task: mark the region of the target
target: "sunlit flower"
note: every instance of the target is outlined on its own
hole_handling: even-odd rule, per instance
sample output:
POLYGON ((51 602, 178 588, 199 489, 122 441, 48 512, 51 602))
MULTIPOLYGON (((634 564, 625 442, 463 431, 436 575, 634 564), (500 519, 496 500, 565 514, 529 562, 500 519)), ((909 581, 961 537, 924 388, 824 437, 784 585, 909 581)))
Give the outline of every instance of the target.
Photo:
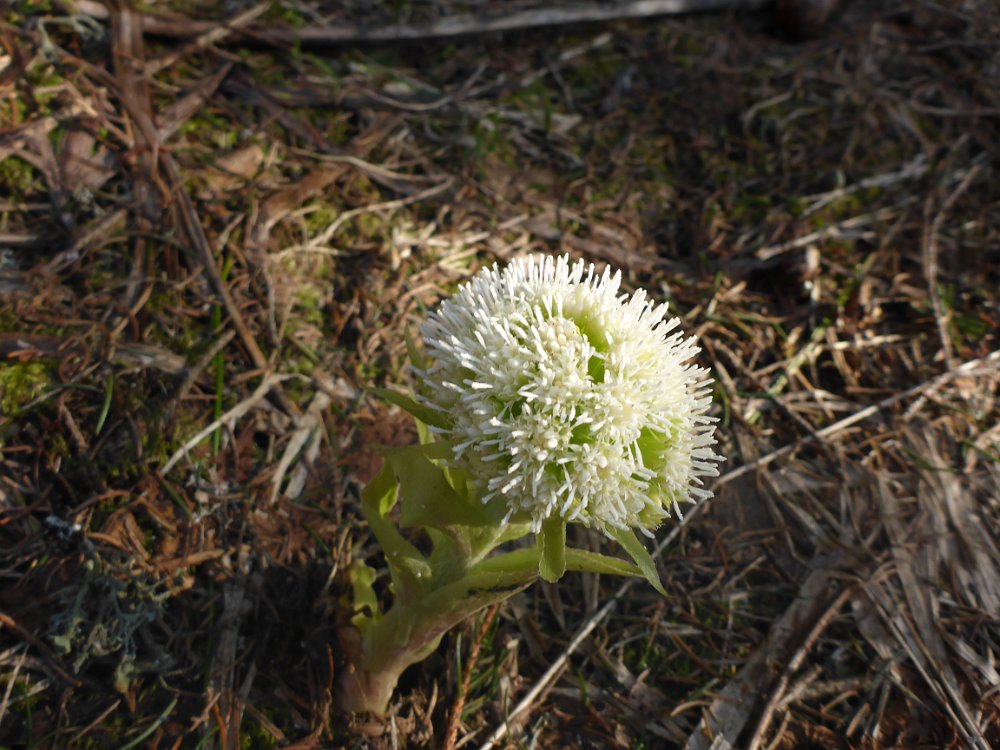
POLYGON ((557 516, 604 530, 637 528, 647 533, 681 504, 710 496, 701 486, 701 477, 717 475, 713 419, 705 415, 711 401, 706 371, 691 362, 699 347, 679 330, 679 319, 666 317, 667 304, 653 304, 641 289, 631 295, 620 292, 621 272, 597 272, 593 264, 537 255, 517 259, 504 268, 485 268, 440 307, 421 328, 430 361, 420 372, 422 401, 442 414, 438 437, 452 445, 451 466, 465 470, 487 502, 499 496, 507 503, 508 518, 529 520, 537 533, 543 520, 557 516))

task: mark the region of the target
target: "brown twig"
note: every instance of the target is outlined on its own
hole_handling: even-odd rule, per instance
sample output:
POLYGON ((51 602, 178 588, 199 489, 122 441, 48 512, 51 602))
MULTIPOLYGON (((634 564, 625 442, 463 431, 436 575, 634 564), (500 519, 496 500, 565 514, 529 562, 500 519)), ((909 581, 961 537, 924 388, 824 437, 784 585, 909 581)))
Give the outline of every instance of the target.
POLYGON ((779 706, 787 690, 792 676, 800 667, 809 650, 829 624, 838 614, 855 590, 853 587, 845 587, 834 600, 817 619, 790 659, 773 689, 761 715, 747 750, 757 750, 758 747, 769 727, 775 711, 779 706))
POLYGON ((461 718, 473 671, 485 636, 499 609, 499 604, 492 604, 487 609, 474 639, 471 645, 468 657, 464 666, 461 685, 450 713, 447 727, 442 745, 442 750, 454 750, 461 718))
POLYGON ((235 335, 234 331, 229 330, 222 333, 209 347, 193 366, 187 369, 187 372, 173 399, 174 406, 183 400, 194 385, 200 375, 208 366, 214 358, 232 339, 235 335))
POLYGON ((954 366, 954 348, 948 328, 950 313, 945 310, 940 298, 937 281, 938 263, 938 239, 943 221, 958 199, 967 189, 978 174, 980 166, 976 164, 967 170, 963 178, 956 188, 945 200, 935 214, 933 210, 934 196, 930 195, 925 202, 924 213, 925 226, 923 248, 923 257, 926 280, 944 355, 945 363, 949 368, 954 366))
POLYGON ((102 239, 116 232, 124 226, 127 212, 122 208, 97 217, 82 227, 77 237, 69 247, 57 253, 39 269, 44 273, 54 275, 64 270, 78 261, 85 249, 93 245, 96 240, 102 239))
POLYGON ((266 376, 250 396, 212 422, 187 441, 173 454, 160 470, 161 476, 165 476, 176 463, 199 443, 218 428, 224 425, 231 424, 247 413, 281 382, 292 376, 271 374, 266 376))
POLYGON ((194 85, 186 95, 178 99, 163 109, 155 118, 161 141, 166 142, 211 99, 222 82, 229 74, 233 66, 232 62, 223 62, 217 69, 194 85))
POLYGON ((243 11, 230 20, 216 25, 201 34, 192 42, 145 63, 145 70, 148 76, 152 76, 182 59, 199 52, 223 40, 267 11, 271 3, 264 2, 243 11))
POLYGON ((21 652, 15 664, 12 672, 9 676, 7 686, 0 701, 0 723, 1 725, 6 714, 13 688, 16 683, 18 675, 27 657, 27 646, 21 648, 21 652))
POLYGON ((755 257, 761 261, 767 261, 789 251, 830 239, 836 239, 858 235, 862 229, 876 223, 889 221, 897 216, 900 210, 913 202, 913 198, 905 198, 898 205, 881 208, 875 211, 849 218, 837 223, 832 224, 785 242, 761 248, 754 253, 755 257))
POLYGON ((45 659, 48 668, 64 682, 77 688, 82 687, 82 683, 67 672, 59 665, 58 661, 46 645, 7 614, 0 612, 0 626, 6 627, 13 631, 26 642, 39 651, 45 659))

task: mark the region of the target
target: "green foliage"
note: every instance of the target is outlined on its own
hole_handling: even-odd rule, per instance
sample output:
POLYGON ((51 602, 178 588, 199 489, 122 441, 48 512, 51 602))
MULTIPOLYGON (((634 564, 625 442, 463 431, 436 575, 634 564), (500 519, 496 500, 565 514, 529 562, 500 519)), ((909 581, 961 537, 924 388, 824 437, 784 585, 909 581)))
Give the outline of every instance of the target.
MULTIPOLYGON (((375 571, 363 561, 355 561, 350 571, 354 625, 360 635, 361 649, 343 683, 345 709, 383 712, 402 669, 426 657, 436 647, 445 632, 489 604, 506 600, 539 578, 557 582, 568 570, 645 577, 663 593, 650 555, 632 533, 619 535, 619 540, 636 563, 566 546, 566 522, 558 516, 543 522, 536 544, 497 554, 501 546, 531 533, 530 524, 508 514, 502 495, 484 504, 463 472, 448 469, 440 462, 451 454, 450 444, 433 441, 430 431, 418 421, 422 444, 384 451, 385 465, 361 493, 362 511, 381 547, 392 579, 393 606, 384 612, 379 610, 375 571), (425 555, 403 532, 425 533, 433 549, 425 555)), ((391 391, 378 391, 382 396, 420 416, 427 410, 408 396, 391 391)), ((430 413, 427 418, 442 419, 441 415, 430 413)))

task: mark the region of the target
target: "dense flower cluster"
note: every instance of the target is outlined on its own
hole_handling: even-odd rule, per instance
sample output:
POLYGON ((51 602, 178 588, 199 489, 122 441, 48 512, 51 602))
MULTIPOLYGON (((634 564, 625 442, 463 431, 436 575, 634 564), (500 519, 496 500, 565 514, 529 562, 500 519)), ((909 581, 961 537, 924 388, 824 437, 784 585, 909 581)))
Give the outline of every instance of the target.
POLYGON ((480 490, 484 502, 502 495, 512 517, 530 521, 536 533, 544 520, 556 515, 604 530, 655 527, 679 504, 705 498, 700 476, 717 475, 713 419, 705 415, 711 401, 705 371, 689 361, 699 351, 693 338, 684 338, 676 318, 666 319, 667 304, 653 305, 641 289, 631 296, 620 292, 621 272, 597 272, 593 264, 537 255, 517 259, 503 269, 494 266, 479 273, 431 315, 421 329, 430 360, 421 372, 422 400, 442 415, 439 437, 453 445, 452 465, 465 470, 480 490))

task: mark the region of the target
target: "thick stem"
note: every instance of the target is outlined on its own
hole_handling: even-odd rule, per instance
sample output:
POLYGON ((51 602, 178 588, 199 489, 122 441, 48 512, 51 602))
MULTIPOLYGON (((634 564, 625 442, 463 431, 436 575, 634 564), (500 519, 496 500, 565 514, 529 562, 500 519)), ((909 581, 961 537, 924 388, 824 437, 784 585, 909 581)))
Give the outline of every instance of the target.
POLYGON ((353 632, 354 647, 347 647, 349 663, 340 680, 339 704, 345 711, 368 712, 380 717, 384 714, 399 678, 407 667, 425 658, 437 647, 443 634, 462 621, 490 604, 502 601, 525 589, 537 576, 537 568, 505 571, 479 570, 474 569, 460 579, 430 593, 420 601, 405 604, 398 602, 383 616, 368 625, 364 634, 353 632))
POLYGON ((419 604, 408 606, 397 602, 387 614, 371 625, 366 637, 361 639, 362 646, 341 678, 340 705, 347 711, 372 713, 377 716, 384 715, 399 678, 407 667, 425 658, 436 648, 443 633, 463 618, 459 612, 440 612, 436 615, 419 604))
MULTIPOLYGON (((539 550, 536 546, 522 548, 483 560, 474 565, 458 580, 442 585, 415 601, 396 601, 388 613, 356 628, 350 627, 341 633, 341 640, 348 657, 348 664, 339 681, 338 704, 346 711, 367 712, 380 716, 384 714, 399 678, 407 667, 427 657, 437 646, 443 634, 454 626, 488 605, 501 602, 526 588, 538 577, 539 550)), ((639 567, 625 561, 569 547, 565 552, 565 570, 636 576, 644 575, 639 567)))
POLYGON ((349 712, 370 713, 378 717, 384 716, 402 673, 410 666, 424 659, 435 649, 441 637, 440 635, 429 644, 430 648, 395 649, 391 659, 380 658, 371 663, 367 659, 358 664, 349 664, 340 679, 340 689, 339 702, 342 709, 349 712))
POLYGON ((381 718, 385 713, 403 669, 374 673, 362 670, 359 673, 354 665, 349 664, 346 671, 339 676, 339 701, 341 709, 347 712, 360 713, 369 713, 381 718))

